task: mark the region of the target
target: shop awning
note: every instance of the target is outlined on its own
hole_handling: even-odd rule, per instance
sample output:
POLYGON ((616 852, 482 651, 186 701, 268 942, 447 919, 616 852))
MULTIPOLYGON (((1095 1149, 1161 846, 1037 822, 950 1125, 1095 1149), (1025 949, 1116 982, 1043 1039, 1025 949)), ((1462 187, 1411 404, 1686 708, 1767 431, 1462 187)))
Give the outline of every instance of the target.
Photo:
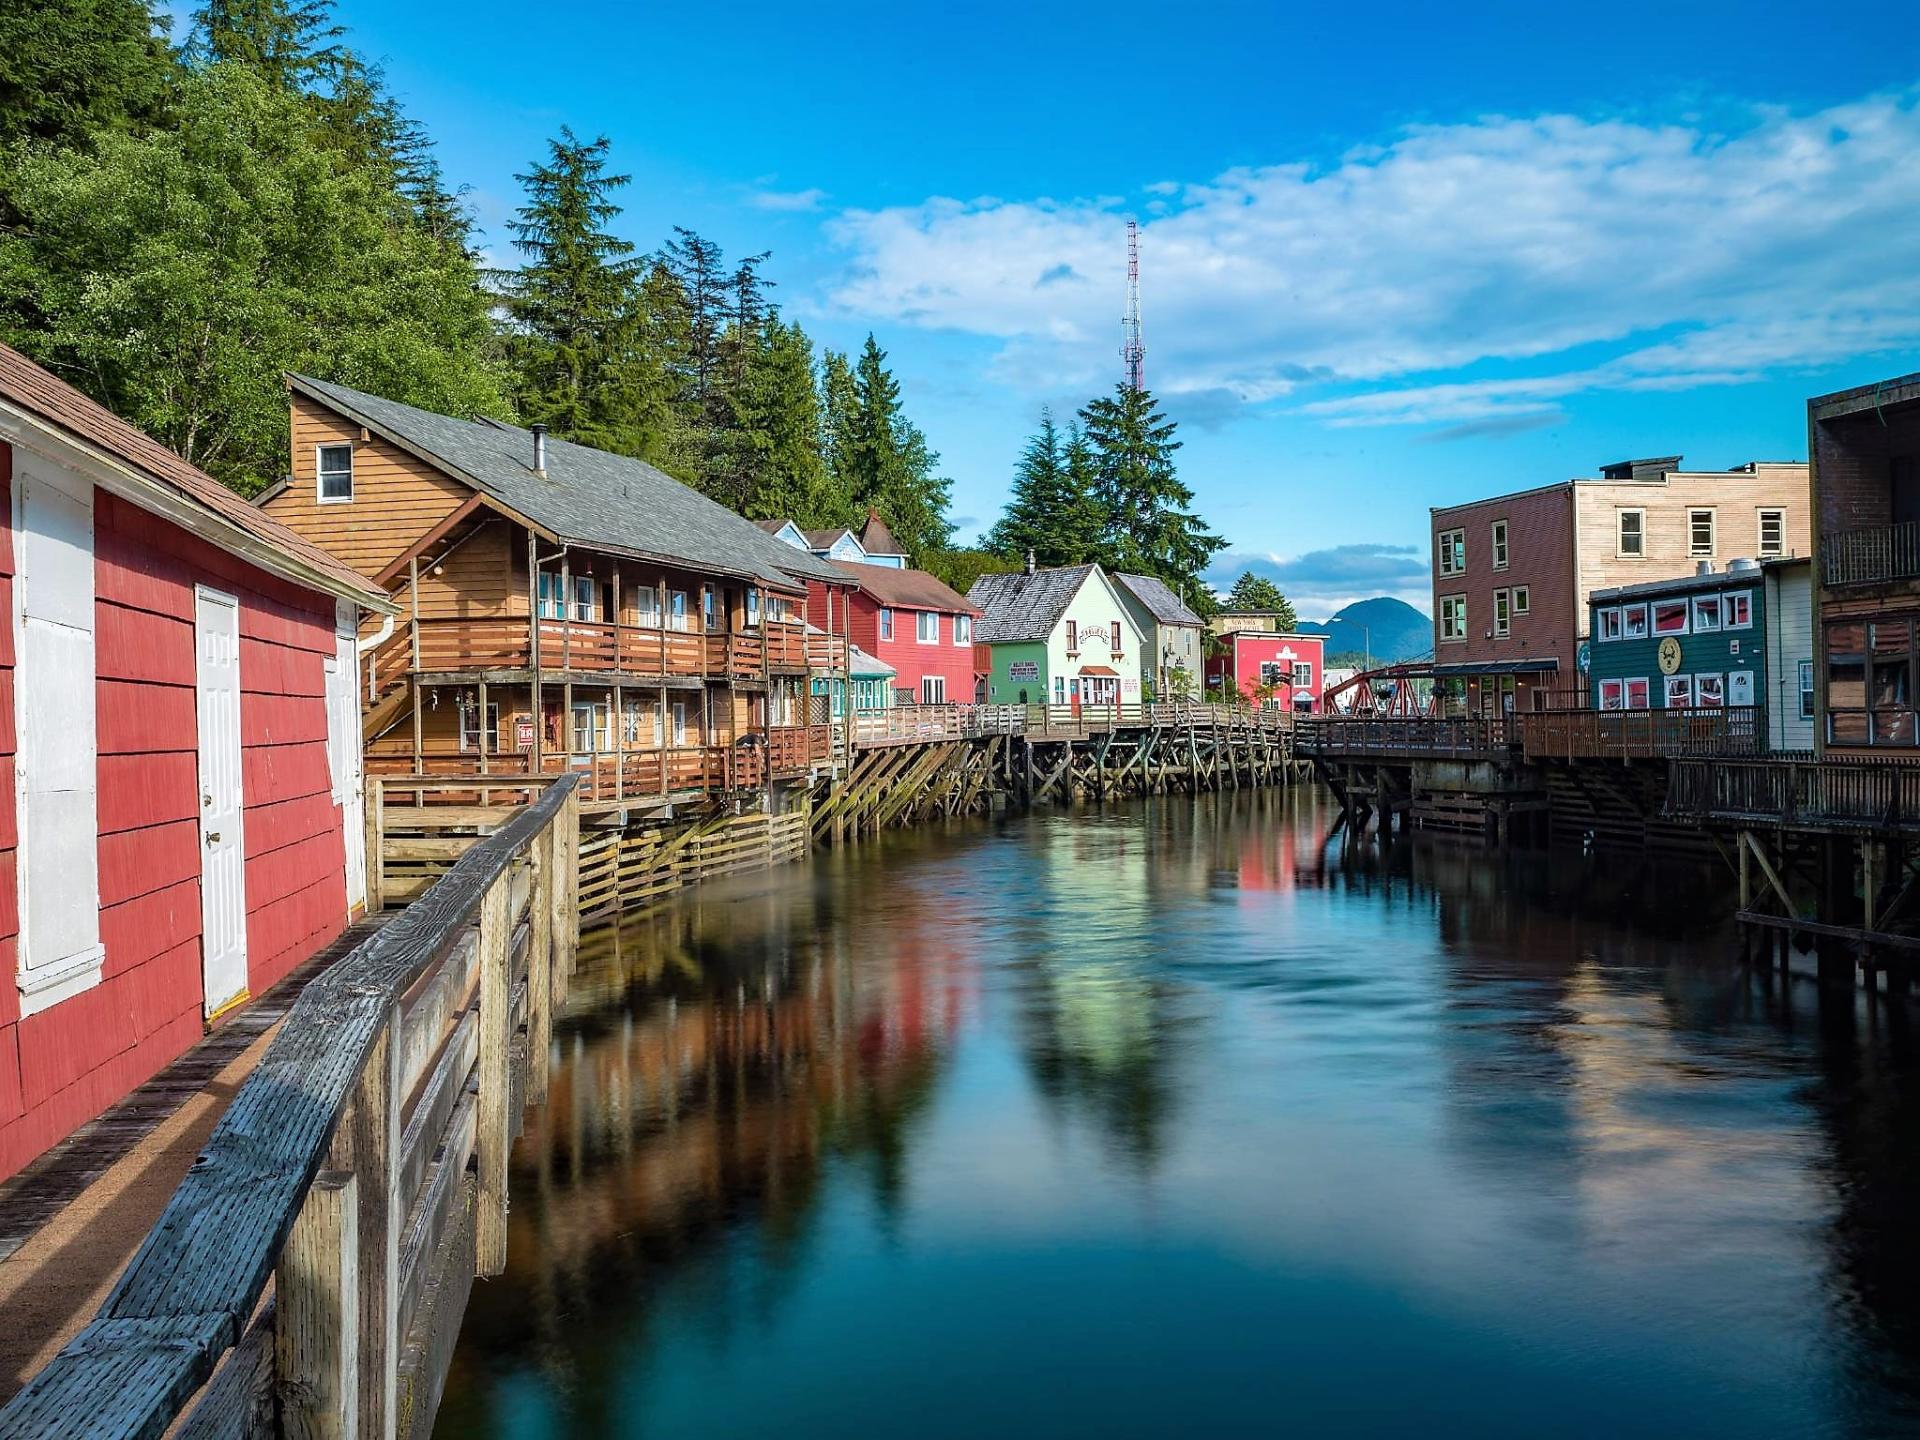
POLYGON ((1118 678, 1118 672, 1110 667, 1101 665, 1082 666, 1078 673, 1082 676, 1095 677, 1105 677, 1118 678))

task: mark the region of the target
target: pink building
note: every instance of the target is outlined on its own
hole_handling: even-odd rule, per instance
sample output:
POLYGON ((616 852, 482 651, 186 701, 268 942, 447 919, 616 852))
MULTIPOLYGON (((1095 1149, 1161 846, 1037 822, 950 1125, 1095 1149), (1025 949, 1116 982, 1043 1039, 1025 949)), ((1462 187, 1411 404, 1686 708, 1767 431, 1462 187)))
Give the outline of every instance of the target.
POLYGON ((1324 637, 1242 629, 1217 636, 1224 653, 1210 656, 1206 661, 1207 687, 1211 692, 1230 684, 1252 703, 1258 703, 1261 687, 1273 687, 1270 703, 1277 708, 1306 713, 1321 712, 1324 688, 1324 637))

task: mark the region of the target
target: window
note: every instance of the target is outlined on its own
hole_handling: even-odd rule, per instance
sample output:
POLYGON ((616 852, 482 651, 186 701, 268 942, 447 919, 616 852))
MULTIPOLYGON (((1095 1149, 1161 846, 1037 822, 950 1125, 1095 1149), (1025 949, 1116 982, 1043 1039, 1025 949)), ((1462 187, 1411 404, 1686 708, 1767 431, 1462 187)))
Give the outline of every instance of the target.
POLYGON ((1283 683, 1283 665, 1276 661, 1262 661, 1259 665, 1259 679, 1261 686, 1278 686, 1283 683))
POLYGON ((684 632, 690 630, 689 611, 689 593, 683 590, 668 591, 668 624, 672 630, 684 632))
POLYGON ((1624 682, 1626 708, 1630 710, 1646 710, 1650 708, 1650 684, 1647 678, 1629 678, 1624 682))
POLYGON ((1291 682, 1294 687, 1299 688, 1311 687, 1312 681, 1312 668, 1310 662, 1294 662, 1292 669, 1291 682))
POLYGON ((745 624, 747 628, 754 628, 760 624, 761 616, 761 592, 757 589, 750 589, 746 592, 745 601, 745 624))
POLYGON ((1679 600, 1657 601, 1651 603, 1652 633, 1657 636, 1680 635, 1688 632, 1689 606, 1683 598, 1679 600))
POLYGON ((352 444, 331 444, 318 446, 316 452, 316 470, 317 474, 316 497, 318 503, 345 503, 353 500, 352 444))
POLYGON ((1753 670, 1742 670, 1728 671, 1726 699, 1729 706, 1738 707, 1752 707, 1755 703, 1755 676, 1753 670))
POLYGON ((1804 720, 1814 719, 1815 709, 1814 680, 1814 662, 1810 659, 1804 659, 1798 662, 1799 717, 1804 720))
POLYGON ((1124 627, 1121 619, 1117 616, 1112 623, 1110 650, 1111 654, 1117 657, 1123 653, 1124 645, 1124 627))
POLYGON ((1617 555, 1624 557, 1640 557, 1645 555, 1645 511, 1638 509, 1622 509, 1617 512, 1617 555))
POLYGON ((675 699, 671 706, 671 726, 672 744, 677 747, 685 747, 689 742, 689 714, 687 701, 675 699))
POLYGON ((717 589, 711 586, 703 586, 701 591, 702 601, 702 629, 710 633, 719 630, 717 589))
POLYGON ((572 751, 577 754, 591 754, 609 748, 606 742, 610 739, 608 706, 604 702, 596 703, 578 702, 572 707, 572 751))
POLYGON ((1626 640, 1645 638, 1648 633, 1648 612, 1645 604, 1622 607, 1622 635, 1626 640))
POLYGON ((937 644, 939 640, 939 617, 937 612, 923 611, 916 613, 916 641, 922 644, 937 644))
POLYGON ((1723 624, 1727 630, 1752 628, 1752 596, 1750 591, 1727 593, 1723 598, 1723 624))
POLYGON ((543 619, 565 619, 564 593, 560 574, 553 572, 542 572, 538 577, 538 616, 543 619))
POLYGON ((1701 708, 1723 708, 1726 700, 1725 691, 1725 676, 1720 674, 1697 674, 1693 677, 1695 690, 1695 705, 1701 708))
POLYGON ((661 622, 658 593, 653 586, 643 585, 635 588, 633 596, 638 625, 657 629, 661 622))
POLYGON ((486 706, 484 736, 480 724, 480 708, 477 703, 460 706, 460 734, 459 747, 464 753, 483 749, 488 753, 497 753, 499 746, 499 706, 491 702, 486 706))
POLYGON ((1677 674, 1665 677, 1665 707, 1669 709, 1684 709, 1691 708, 1693 703, 1693 684, 1691 675, 1677 674))
POLYGON ((1070 618, 1066 623, 1066 648, 1069 655, 1078 651, 1078 634, 1077 623, 1070 618))
POLYGON ((1624 681, 1616 679, 1606 679, 1599 682, 1598 693, 1600 710, 1619 710, 1624 708, 1624 681))
POLYGON ((1512 590, 1512 613, 1516 616, 1528 615, 1530 609, 1530 592, 1528 586, 1514 586, 1512 590))
POLYGON ((623 711, 622 722, 623 745, 630 748, 646 745, 659 746, 662 742, 662 717, 656 702, 628 700, 623 711))
POLYGON ((1467 620, 1466 599, 1464 595, 1442 596, 1441 605, 1441 641, 1465 641, 1467 634, 1467 620))
POLYGON ((1438 538, 1438 567, 1440 575, 1451 576, 1463 573, 1466 567, 1465 532, 1463 528, 1441 532, 1438 538))
POLYGON ((1496 638, 1509 636, 1511 627, 1511 591, 1502 587, 1493 591, 1493 633, 1496 638))
POLYGON ((923 703, 931 705, 946 703, 945 677, 936 675, 929 675, 922 678, 921 687, 921 698, 923 703))
POLYGON ((1492 521, 1491 535, 1492 568, 1497 571, 1508 569, 1509 554, 1508 539, 1508 521, 1504 519, 1492 521))
POLYGON ((894 617, 891 609, 882 607, 878 613, 879 639, 884 640, 890 640, 894 638, 894 617))
POLYGON ((972 640, 972 617, 964 614, 956 614, 953 621, 954 637, 954 644, 959 645, 969 645, 972 640))
POLYGON ((1688 510, 1689 555, 1696 557, 1712 557, 1715 553, 1715 510, 1709 508, 1688 510))
POLYGON ((1758 511, 1758 554, 1762 557, 1777 557, 1785 554, 1784 520, 1784 510, 1763 508, 1758 511))
POLYGON ((591 622, 598 619, 597 588, 592 576, 572 576, 573 592, 572 618, 577 621, 591 622))
POLYGON ((1721 595, 1708 595, 1694 597, 1691 625, 1695 633, 1718 631, 1721 627, 1723 604, 1721 595))
POLYGON ((1066 701, 1066 687, 1065 678, 1061 676, 1055 676, 1053 681, 1054 703, 1063 705, 1066 701))
POLYGON ((1597 611, 1596 639, 1601 642, 1618 641, 1621 637, 1621 628, 1622 612, 1618 607, 1610 607, 1597 611))

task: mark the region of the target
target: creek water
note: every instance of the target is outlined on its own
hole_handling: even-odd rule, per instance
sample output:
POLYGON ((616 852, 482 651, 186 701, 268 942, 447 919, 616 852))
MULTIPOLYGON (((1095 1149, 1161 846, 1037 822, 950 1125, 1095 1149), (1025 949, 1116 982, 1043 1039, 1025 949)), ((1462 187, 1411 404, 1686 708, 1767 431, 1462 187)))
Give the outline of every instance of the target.
POLYGON ((1920 1432, 1920 1074, 1907 1002, 1792 984, 1736 963, 1720 877, 1680 865, 1491 852, 1475 844, 1417 837, 1382 849, 1330 840, 1331 802, 1305 790, 1158 800, 891 836, 770 875, 705 888, 639 922, 585 936, 545 1105, 530 1112, 513 1160, 508 1271, 475 1285, 437 1425, 446 1437, 982 1435, 1877 1435, 1920 1432))

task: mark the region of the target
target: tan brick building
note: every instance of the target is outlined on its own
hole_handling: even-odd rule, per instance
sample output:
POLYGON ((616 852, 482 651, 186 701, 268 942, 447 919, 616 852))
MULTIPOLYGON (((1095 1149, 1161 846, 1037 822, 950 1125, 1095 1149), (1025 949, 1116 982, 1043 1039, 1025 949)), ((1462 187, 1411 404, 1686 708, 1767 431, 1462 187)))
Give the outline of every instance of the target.
POLYGON ((1808 465, 1754 461, 1729 471, 1686 471, 1673 456, 1608 464, 1598 475, 1431 511, 1436 673, 1461 683, 1458 697, 1474 711, 1545 709, 1586 703, 1577 667, 1587 628, 1586 596, 1593 590, 1685 575, 1707 562, 1718 570, 1734 559, 1811 554, 1808 465))

